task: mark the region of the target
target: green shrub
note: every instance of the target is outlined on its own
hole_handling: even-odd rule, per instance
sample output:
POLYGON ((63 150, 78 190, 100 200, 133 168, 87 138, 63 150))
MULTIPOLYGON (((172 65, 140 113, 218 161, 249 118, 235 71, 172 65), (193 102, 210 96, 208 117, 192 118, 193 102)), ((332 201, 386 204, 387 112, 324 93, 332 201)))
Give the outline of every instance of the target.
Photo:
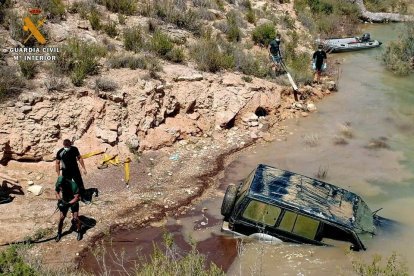
POLYGON ((198 17, 201 19, 209 21, 214 21, 216 19, 216 15, 208 9, 206 8, 199 8, 197 11, 198 17))
POLYGON ((371 263, 366 263, 359 261, 352 261, 354 271, 359 275, 364 276, 393 276, 391 275, 400 276, 409 276, 408 268, 405 262, 401 261, 398 257, 396 253, 393 253, 390 257, 383 262, 381 255, 374 255, 371 263))
POLYGON ((354 34, 357 23, 359 22, 360 12, 356 4, 346 0, 296 0, 294 3, 294 8, 298 16, 298 19, 310 30, 324 36, 337 36, 354 34))
POLYGON ((118 84, 113 80, 107 78, 103 78, 101 77, 95 80, 95 89, 99 91, 103 91, 107 92, 114 91, 118 88, 118 84))
POLYGON ((127 17, 126 16, 122 14, 118 14, 118 20, 119 24, 124 25, 126 24, 126 21, 127 17))
POLYGON ((252 5, 250 0, 242 0, 240 3, 241 6, 248 10, 251 9, 252 9, 252 5))
POLYGON ((257 54, 258 55, 253 55, 249 52, 240 48, 236 48, 233 52, 234 59, 235 65, 234 69, 243 73, 247 75, 252 75, 256 77, 263 78, 271 75, 271 65, 268 58, 266 56, 257 54))
POLYGON ((239 42, 241 39, 241 31, 238 25, 237 19, 237 15, 233 12, 229 12, 226 17, 227 17, 227 25, 228 27, 226 33, 228 40, 234 42, 239 42))
POLYGON ((154 33, 158 28, 158 25, 157 21, 151 18, 150 18, 147 23, 148 25, 148 30, 150 33, 154 33))
POLYGON ((20 92, 24 87, 25 85, 24 81, 21 79, 17 73, 17 71, 14 67, 8 66, 0 66, 0 100, 6 97, 12 96, 12 93, 20 92))
POLYGON ((185 12, 179 11, 175 11, 170 19, 170 22, 178 26, 176 27, 187 29, 197 35, 199 34, 201 26, 201 23, 198 16, 197 12, 191 9, 189 9, 189 10, 185 12))
POLYGON ((292 76, 296 82, 305 83, 312 81, 312 73, 310 65, 311 57, 309 53, 303 52, 297 52, 299 37, 295 30, 294 32, 289 33, 291 34, 291 41, 285 44, 285 50, 284 52, 285 60, 284 60, 292 76))
POLYGON ((41 274, 24 261, 22 257, 19 255, 17 246, 12 245, 5 250, 0 253, 0 275, 7 275, 16 276, 20 275, 29 276, 37 276, 41 274))
POLYGON ((295 25, 295 23, 293 19, 288 14, 284 14, 286 15, 283 15, 281 19, 282 19, 281 22, 283 26, 287 29, 294 29, 295 25))
POLYGON ((98 63, 100 58, 106 55, 106 50, 105 48, 94 43, 86 42, 80 40, 76 38, 72 38, 65 44, 61 47, 61 51, 58 58, 56 63, 61 72, 65 73, 69 73, 73 84, 77 86, 82 86, 83 82, 87 75, 97 74, 98 70, 98 63))
POLYGON ((386 47, 382 55, 382 58, 387 68, 392 71, 398 75, 404 76, 410 74, 414 69, 414 26, 411 24, 406 24, 404 28, 400 31, 399 40, 390 42, 386 47))
POLYGON ((332 2, 323 0, 307 0, 308 4, 311 10, 314 14, 332 14, 334 10, 334 5, 332 2))
POLYGON ((124 46, 126 50, 137 52, 141 51, 145 45, 144 35, 142 29, 138 26, 134 26, 136 27, 132 27, 124 29, 123 38, 124 36, 124 46))
POLYGON ((151 75, 155 75, 156 72, 160 72, 162 69, 162 67, 159 61, 160 60, 155 57, 151 56, 146 56, 146 69, 148 69, 151 75))
POLYGON ((267 23, 255 27, 255 28, 252 33, 252 39, 255 43, 260 44, 267 46, 270 42, 271 40, 275 38, 276 34, 276 32, 273 24, 267 23))
POLYGON ((255 11, 252 9, 248 9, 247 13, 246 14, 246 19, 249 23, 254 24, 256 23, 256 18, 255 11))
POLYGON ((186 29, 199 36, 201 28, 201 21, 200 23, 198 12, 192 9, 187 9, 185 1, 161 0, 155 0, 152 2, 148 1, 143 4, 142 8, 139 9, 140 14, 147 17, 156 17, 166 22, 174 24, 180 28, 186 29))
POLYGON ((315 32, 316 28, 315 21, 312 16, 312 15, 309 10, 306 10, 302 12, 298 12, 297 15, 298 20, 302 23, 304 27, 308 29, 311 33, 314 32, 315 32))
POLYGON ((86 3, 87 2, 79 1, 75 1, 77 2, 73 2, 68 8, 67 11, 72 14, 79 13, 81 12, 81 10, 85 9, 86 3))
POLYGON ((203 8, 212 8, 214 6, 213 2, 210 1, 212 0, 192 0, 192 2, 194 6, 194 7, 203 8))
POLYGON ((95 0, 98 4, 103 5, 110 11, 116 13, 120 13, 129 15, 133 15, 136 11, 137 10, 136 1, 126 0, 95 0))
POLYGON ((115 22, 111 20, 106 24, 102 26, 104 27, 102 27, 105 32, 109 37, 113 38, 118 35, 117 26, 116 22, 115 22))
POLYGON ((67 85, 67 84, 63 78, 63 77, 56 74, 52 74, 52 76, 48 77, 47 80, 45 80, 44 84, 48 92, 55 91, 59 91, 64 89, 67 85))
POLYGON ((402 4, 403 7, 405 3, 405 1, 395 0, 364 0, 364 3, 366 7, 369 11, 376 12, 400 12, 399 8, 402 4))
POLYGON ((223 21, 222 20, 218 21, 215 21, 213 24, 214 28, 218 29, 219 30, 224 33, 227 33, 229 27, 228 26, 227 21, 223 21))
POLYGON ((97 9, 94 9, 90 10, 88 18, 89 21, 93 30, 100 30, 101 28, 101 16, 98 10, 97 9))
POLYGON ((4 0, 6 1, 1 1, 0 4, 0 24, 3 24, 4 20, 6 16, 6 9, 10 8, 11 6, 12 8, 12 1, 10 0, 4 0))
POLYGON ((191 251, 183 256, 178 256, 175 249, 174 241, 171 234, 164 234, 163 250, 159 246, 154 246, 154 251, 151 257, 151 261, 147 263, 137 267, 135 274, 138 275, 151 275, 158 276, 165 275, 166 271, 170 275, 186 275, 209 276, 223 276, 226 274, 213 263, 207 264, 205 257, 196 250, 195 245, 193 245, 191 251))
POLYGON ((140 56, 128 54, 122 54, 118 55, 114 55, 108 58, 108 64, 110 68, 115 68, 113 69, 122 68, 129 68, 133 70, 138 69, 149 69, 157 71, 158 71, 162 70, 158 62, 155 57, 151 56, 140 56))
POLYGON ((118 55, 112 55, 108 57, 107 62, 109 67, 112 68, 116 69, 121 68, 127 68, 128 66, 129 61, 135 57, 135 56, 127 54, 122 54, 118 55))
POLYGON ((250 76, 243 76, 240 78, 246 82, 251 83, 253 80, 254 79, 250 76))
POLYGON ((174 45, 171 41, 169 37, 161 31, 157 30, 154 34, 150 41, 150 49, 162 57, 165 57, 169 51, 170 52, 173 49, 174 45))
POLYGON ((177 63, 181 63, 185 60, 185 56, 184 51, 182 47, 174 47, 173 49, 166 54, 166 58, 171 61, 177 63))
POLYGON ((215 2, 219 10, 223 11, 225 10, 223 1, 221 0, 215 0, 215 2))
POLYGON ((199 69, 205 71, 216 72, 224 68, 232 68, 234 63, 232 56, 225 53, 221 52, 216 42, 211 40, 202 39, 190 48, 190 56, 194 59, 199 69))
POLYGON ((21 17, 14 11, 8 11, 6 14, 5 22, 5 26, 8 30, 10 35, 13 39, 18 41, 22 41, 27 37, 27 33, 23 30, 23 21, 21 17))
POLYGON ((65 6, 62 1, 63 0, 32 0, 31 3, 33 5, 32 7, 40 8, 41 9, 43 14, 48 14, 49 16, 48 20, 52 19, 52 21, 59 21, 64 17, 65 13, 65 6))
POLYGON ((36 61, 23 61, 23 60, 18 62, 21 71, 23 75, 26 79, 33 79, 37 71, 37 65, 36 61))

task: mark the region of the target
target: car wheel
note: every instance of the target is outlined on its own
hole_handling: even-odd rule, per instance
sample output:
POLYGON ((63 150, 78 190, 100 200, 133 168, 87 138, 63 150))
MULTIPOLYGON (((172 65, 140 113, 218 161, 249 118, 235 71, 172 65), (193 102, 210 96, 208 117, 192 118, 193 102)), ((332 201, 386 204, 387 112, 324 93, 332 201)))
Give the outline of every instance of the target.
POLYGON ((221 209, 221 213, 224 217, 226 221, 229 217, 232 211, 235 201, 237 193, 237 186, 233 184, 230 184, 227 188, 222 204, 221 209))

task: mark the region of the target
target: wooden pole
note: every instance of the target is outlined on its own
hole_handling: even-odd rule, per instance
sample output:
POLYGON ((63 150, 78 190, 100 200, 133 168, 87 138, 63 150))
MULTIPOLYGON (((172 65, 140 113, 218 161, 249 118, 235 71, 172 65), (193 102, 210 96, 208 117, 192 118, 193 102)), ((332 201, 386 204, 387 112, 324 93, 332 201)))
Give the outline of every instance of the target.
POLYGON ((0 179, 3 179, 9 182, 16 183, 18 183, 18 180, 7 175, 2 173, 0 173, 0 179))

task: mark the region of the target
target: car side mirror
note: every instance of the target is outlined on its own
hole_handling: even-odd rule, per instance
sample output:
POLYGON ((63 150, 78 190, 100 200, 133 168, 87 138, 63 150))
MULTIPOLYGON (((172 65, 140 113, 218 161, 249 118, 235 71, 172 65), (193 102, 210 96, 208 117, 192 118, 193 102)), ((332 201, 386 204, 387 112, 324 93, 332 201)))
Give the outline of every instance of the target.
POLYGON ((359 247, 352 244, 350 247, 350 250, 355 251, 360 251, 360 248, 359 247))

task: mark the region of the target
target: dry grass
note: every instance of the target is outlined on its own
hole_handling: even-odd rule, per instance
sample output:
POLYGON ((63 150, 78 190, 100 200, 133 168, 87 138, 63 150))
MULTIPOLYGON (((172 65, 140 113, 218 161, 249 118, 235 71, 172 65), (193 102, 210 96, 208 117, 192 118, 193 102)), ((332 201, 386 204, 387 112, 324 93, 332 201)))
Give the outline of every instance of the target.
POLYGON ((347 123, 341 124, 339 126, 339 131, 342 136, 350 139, 354 137, 354 133, 352 128, 350 122, 345 122, 347 123))
POLYGON ((373 255, 371 263, 365 263, 360 260, 356 260, 352 261, 353 269, 357 275, 366 276, 408 276, 409 274, 408 270, 407 263, 401 256, 394 252, 392 255, 385 259, 380 255, 377 254, 373 255))
POLYGON ((335 137, 334 135, 333 142, 336 145, 347 145, 349 143, 344 137, 337 135, 335 137))
POLYGON ((118 87, 118 85, 114 80, 106 78, 99 77, 101 78, 96 79, 95 84, 95 89, 98 91, 106 91, 104 92, 115 91, 118 87))
POLYGON ((319 166, 317 173, 316 172, 315 177, 321 180, 326 179, 328 175, 328 172, 329 168, 327 167, 319 166))
POLYGON ((16 68, 9 66, 0 66, 0 100, 7 97, 11 97, 19 92, 25 87, 25 83, 21 77, 17 74, 17 72, 16 68))
POLYGON ((99 275, 112 275, 116 274, 127 275, 143 275, 160 276, 171 275, 218 276, 225 275, 224 272, 213 263, 207 263, 205 257, 196 250, 194 245, 189 252, 182 254, 178 252, 171 234, 165 233, 164 240, 161 246, 154 244, 154 251, 148 262, 140 255, 138 249, 136 257, 138 261, 133 268, 127 268, 128 259, 132 256, 127 257, 125 251, 117 252, 109 247, 109 250, 103 246, 98 246, 94 249, 93 253, 98 263, 101 270, 99 275), (107 263, 111 261, 111 266, 107 263))
POLYGON ((66 81, 62 78, 64 77, 56 76, 50 76, 44 83, 44 84, 48 92, 57 91, 63 90, 67 85, 66 81))
POLYGON ((311 147, 315 147, 319 145, 319 136, 316 134, 307 134, 303 136, 303 143, 308 146, 311 147))
POLYGON ((27 79, 33 79, 35 76, 37 72, 37 67, 38 63, 34 61, 23 61, 23 60, 18 62, 19 66, 23 76, 27 79))
POLYGON ((387 141, 389 140, 385 137, 380 137, 378 138, 374 138, 370 140, 370 141, 366 147, 366 148, 374 150, 381 149, 386 149, 390 148, 390 147, 387 141))
POLYGON ((144 48, 145 44, 145 39, 143 30, 138 26, 128 28, 124 29, 123 39, 124 41, 124 46, 126 50, 137 52, 141 51, 144 48))

